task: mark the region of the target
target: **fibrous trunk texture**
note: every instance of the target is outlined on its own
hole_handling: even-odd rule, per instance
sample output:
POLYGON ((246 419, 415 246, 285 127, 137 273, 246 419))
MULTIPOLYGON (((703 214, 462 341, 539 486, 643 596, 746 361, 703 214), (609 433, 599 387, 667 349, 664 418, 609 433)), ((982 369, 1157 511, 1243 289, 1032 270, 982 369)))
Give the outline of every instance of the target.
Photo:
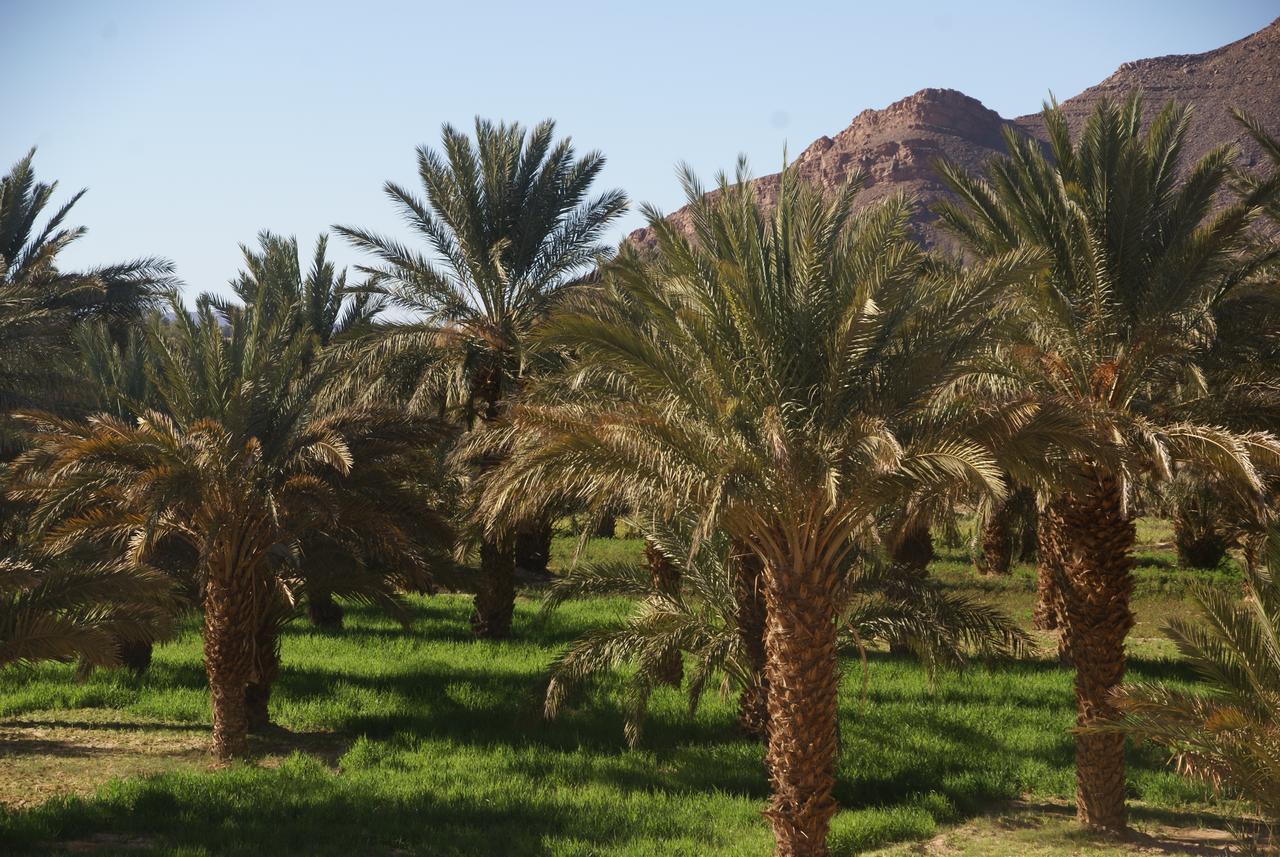
POLYGON ((833 795, 838 740, 837 709, 838 680, 834 599, 831 577, 808 564, 807 551, 797 551, 798 556, 771 563, 766 573, 766 676, 768 683, 769 730, 766 759, 773 788, 767 815, 774 833, 777 857, 826 857, 829 853, 826 841, 831 819, 838 808, 833 795))
POLYGON ((1019 552, 1020 561, 1026 563, 1036 561, 1039 553, 1038 530, 1038 517, 1035 507, 1035 497, 1031 496, 1029 500, 1029 508, 1025 509, 1018 524, 1019 552))
POLYGON ((768 685, 765 667, 765 646, 766 610, 763 571, 763 564, 748 544, 734 542, 732 560, 735 565, 735 603, 738 635, 751 669, 751 679, 743 689, 739 701, 739 727, 747 736, 768 740, 768 685))
MULTIPOLYGON (((1054 504, 1060 511, 1060 521, 1055 523, 1059 556, 1056 596, 1066 651, 1076 669, 1077 726, 1087 728, 1115 718, 1118 713, 1111 701, 1112 692, 1123 680, 1125 669, 1125 639, 1135 620, 1130 608, 1135 528, 1124 507, 1122 489, 1114 474, 1092 466, 1085 471, 1085 487, 1054 504)), ((1086 826, 1121 832, 1127 827, 1125 745, 1123 734, 1077 733, 1077 818, 1086 826)))
MULTIPOLYGON (((667 595, 678 595, 680 587, 680 577, 679 570, 651 540, 646 539, 644 551, 655 590, 667 595)), ((664 653, 657 666, 656 676, 658 683, 679 688, 683 679, 683 663, 681 653, 677 648, 664 653)))
POLYGON ((595 530, 595 536, 602 538, 614 538, 616 534, 617 516, 612 513, 605 513, 601 518, 595 530))
POLYGON ((1006 575, 1010 572, 1014 544, 1011 535, 1013 510, 1007 502, 990 515, 984 525, 978 554, 976 558, 979 572, 985 575, 1006 575))
MULTIPOLYGON (((475 598, 471 622, 475 636, 482 639, 504 639, 510 636, 515 598, 515 559, 514 540, 508 536, 487 533, 481 541, 479 583, 475 598)), ((500 417, 500 403, 502 395, 502 366, 496 361, 477 375, 473 394, 484 404, 480 415, 485 423, 495 422, 500 417)), ((492 467, 496 462, 488 461, 480 463, 481 472, 492 467)))
POLYGON ((475 600, 471 622, 474 634, 481 639, 506 639, 510 634, 514 611, 515 589, 515 564, 513 547, 509 540, 487 537, 481 543, 479 585, 475 600))
POLYGON ((1057 567, 1061 564, 1057 546, 1061 535, 1053 531, 1058 520, 1056 511, 1049 505, 1039 513, 1037 529, 1037 587, 1036 602, 1033 614, 1033 627, 1038 630, 1047 631, 1057 630, 1059 626, 1057 611, 1057 567))
POLYGON ((247 751, 247 717, 244 694, 254 670, 253 649, 256 623, 253 575, 232 561, 239 551, 229 549, 226 556, 211 564, 205 588, 203 650, 211 697, 213 728, 213 754, 222 761, 244 756, 247 751))
POLYGON ((326 630, 339 630, 343 629, 345 612, 343 608, 334 598, 331 592, 323 589, 312 593, 308 598, 308 616, 314 627, 326 630))
POLYGON ((935 557, 931 533, 927 523, 913 525, 902 536, 891 552, 891 557, 894 564, 903 568, 908 573, 924 576, 927 572, 928 565, 935 557))
POLYGON ((550 519, 543 519, 518 529, 515 539, 515 566, 526 574, 538 577, 547 577, 552 537, 552 527, 550 519))
POLYGON ((268 619, 260 624, 254 643, 254 669, 245 693, 246 718, 249 732, 256 733, 266 730, 270 725, 269 703, 273 686, 279 675, 280 661, 280 646, 277 623, 268 619))

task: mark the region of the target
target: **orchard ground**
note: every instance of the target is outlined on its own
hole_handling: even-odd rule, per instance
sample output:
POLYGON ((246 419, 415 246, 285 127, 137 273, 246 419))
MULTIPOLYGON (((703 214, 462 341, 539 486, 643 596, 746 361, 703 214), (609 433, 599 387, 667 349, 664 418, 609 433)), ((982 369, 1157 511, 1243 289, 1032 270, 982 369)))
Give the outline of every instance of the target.
MULTIPOLYGON (((196 624, 177 641, 159 648, 147 675, 102 670, 80 681, 68 665, 6 670, 0 680, 0 853, 170 855, 622 855, 768 855, 772 839, 760 813, 768 794, 760 746, 734 732, 734 702, 709 693, 693 716, 676 690, 658 692, 641 749, 628 750, 623 742, 619 679, 603 679, 552 723, 542 719, 541 704, 548 664, 574 637, 623 617, 630 605, 620 598, 577 601, 548 616, 530 592, 519 602, 514 639, 498 644, 471 640, 468 598, 456 595, 414 598, 415 623, 410 631, 371 611, 351 607, 345 630, 322 633, 299 621, 284 635, 282 675, 271 702, 277 730, 254 740, 252 761, 218 769, 207 756, 209 711, 196 624)), ((1252 830, 1240 807, 1173 773, 1155 748, 1135 747, 1130 756, 1135 835, 1123 843, 1090 837, 1072 823, 1069 804, 1074 789, 1071 673, 1056 662, 1050 638, 1039 656, 943 674, 933 686, 917 664, 872 651, 865 698, 859 661, 844 663, 837 817, 830 840, 835 854, 944 855, 951 857, 1235 853, 1232 833, 1252 830)), ((1192 682, 1158 627, 1185 609, 1189 585, 1240 586, 1237 568, 1192 573, 1176 567, 1164 522, 1143 520, 1130 677, 1192 682)), ((943 549, 931 572, 950 586, 982 595, 1029 625, 1035 570, 1021 565, 1008 578, 979 578, 961 545, 943 549)), ((640 557, 640 542, 627 536, 587 543, 586 558, 640 557)), ((578 543, 568 535, 555 540, 553 568, 569 563, 578 543)))

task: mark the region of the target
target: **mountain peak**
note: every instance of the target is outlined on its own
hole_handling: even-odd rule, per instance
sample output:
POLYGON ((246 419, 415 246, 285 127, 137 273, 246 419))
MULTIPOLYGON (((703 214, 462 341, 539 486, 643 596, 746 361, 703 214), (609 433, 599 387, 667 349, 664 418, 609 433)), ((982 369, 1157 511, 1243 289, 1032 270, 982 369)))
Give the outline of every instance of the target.
MULTIPOLYGON (((865 205, 902 191, 922 203, 914 223, 925 245, 944 243, 928 205, 949 195, 932 166, 941 157, 974 172, 993 156, 1005 152, 1003 130, 1045 139, 1042 117, 1038 113, 1007 121, 976 99, 954 89, 928 87, 880 109, 862 110, 843 131, 816 139, 792 164, 800 178, 825 189, 836 189, 858 171, 866 176, 866 186, 857 199, 865 205)), ((1101 97, 1123 98, 1133 91, 1143 92, 1147 119, 1170 98, 1193 107, 1184 153, 1184 164, 1200 157, 1215 146, 1230 142, 1241 146, 1245 167, 1259 163, 1260 153, 1229 113, 1235 105, 1254 115, 1267 127, 1280 132, 1280 17, 1264 29, 1222 47, 1200 54, 1167 56, 1128 62, 1099 84, 1060 104, 1069 122, 1076 132, 1101 97)), ((752 181, 757 198, 767 206, 776 200, 780 182, 776 173, 752 181)), ((628 240, 644 247, 653 241, 648 229, 634 231, 628 240)), ((675 224, 688 227, 689 214, 683 209, 670 216, 675 224)))

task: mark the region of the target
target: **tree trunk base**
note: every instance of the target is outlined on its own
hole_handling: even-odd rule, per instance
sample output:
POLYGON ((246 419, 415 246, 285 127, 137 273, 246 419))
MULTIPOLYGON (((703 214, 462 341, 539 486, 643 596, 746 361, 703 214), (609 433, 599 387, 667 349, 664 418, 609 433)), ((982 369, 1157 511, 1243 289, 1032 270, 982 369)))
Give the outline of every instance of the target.
MULTIPOLYGON (((1077 728, 1086 729, 1115 719, 1119 715, 1112 702, 1112 693, 1123 680, 1125 669, 1125 639, 1135 620, 1130 609, 1135 526, 1125 513, 1121 486, 1114 475, 1095 467, 1084 472, 1087 489, 1054 505, 1058 516, 1053 526, 1060 563, 1056 565, 1057 612, 1063 632, 1064 649, 1076 669, 1077 728)), ((1125 736, 1080 732, 1076 733, 1077 817, 1083 825, 1120 833, 1127 829, 1125 736)))
POLYGON ((795 562, 793 567, 775 568, 765 577, 768 614, 766 634, 769 728, 766 762, 773 787, 771 801, 765 814, 771 823, 778 857, 828 857, 827 841, 831 820, 838 808, 834 797, 835 765, 838 749, 836 629, 830 581, 795 562))
POLYGON ((514 563, 519 572, 532 578, 545 579, 551 577, 548 570, 553 532, 551 522, 546 520, 522 529, 516 535, 514 545, 514 563))
POLYGON ((126 668, 135 675, 141 676, 149 669, 153 655, 153 643, 145 641, 121 641, 119 645, 119 658, 121 667, 126 668))
POLYGON ((342 630, 344 626, 345 609, 333 597, 331 593, 316 593, 309 597, 307 606, 309 619, 314 627, 324 630, 342 630))
POLYGON ((480 586, 475 597, 471 623, 474 635, 481 639, 498 640, 510 638, 514 612, 515 592, 515 573, 514 551, 510 544, 497 543, 486 539, 481 546, 480 586))

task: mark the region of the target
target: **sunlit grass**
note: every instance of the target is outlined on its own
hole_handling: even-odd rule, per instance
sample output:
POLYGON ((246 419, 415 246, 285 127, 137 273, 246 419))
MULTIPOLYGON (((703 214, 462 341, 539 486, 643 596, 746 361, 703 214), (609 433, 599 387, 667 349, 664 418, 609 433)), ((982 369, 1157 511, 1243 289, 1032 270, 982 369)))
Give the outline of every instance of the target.
MULTIPOLYGON (((549 724, 540 715, 546 668, 556 653, 582 632, 618 620, 630 605, 616 598, 575 602, 549 617, 527 598, 518 605, 514 641, 479 643, 470 638, 466 597, 416 598, 412 633, 367 610, 351 610, 346 630, 323 634, 299 623, 284 636, 284 671, 272 701, 273 717, 300 747, 315 733, 329 734, 337 750, 330 759, 298 755, 273 765, 246 764, 215 772, 191 765, 171 773, 112 782, 88 798, 61 797, 34 809, 0 814, 0 853, 105 832, 144 836, 128 854, 435 855, 766 855, 771 839, 760 813, 768 793, 760 746, 736 735, 734 701, 711 694, 691 717, 679 692, 662 690, 655 699, 642 749, 624 748, 618 679, 606 679, 549 724)), ((847 661, 842 696, 838 797, 844 809, 833 825, 832 845, 841 854, 931 835, 941 826, 1021 795, 1066 799, 1074 788, 1071 675, 1049 658, 976 666, 930 685, 918 665, 873 652, 865 700, 860 663, 847 661)), ((78 683, 67 666, 45 666, 0 674, 0 719, 22 715, 56 721, 59 711, 99 710, 104 720, 206 725, 208 709, 198 636, 192 631, 156 652, 155 664, 144 678, 102 671, 78 683)), ((1159 807, 1208 806, 1212 795, 1169 772, 1156 752, 1139 749, 1132 754, 1131 796, 1159 807)), ((1022 611, 1032 580, 1023 568, 1006 582, 976 581, 955 552, 945 552, 934 573, 1022 611)), ((1164 649, 1137 649, 1130 671, 1137 678, 1188 679, 1164 649)), ((592 558, 638 556, 638 540, 593 540, 592 558)), ((565 562, 573 540, 556 541, 556 562, 565 562)), ((1139 615, 1166 609, 1154 599, 1140 603, 1139 615)))

